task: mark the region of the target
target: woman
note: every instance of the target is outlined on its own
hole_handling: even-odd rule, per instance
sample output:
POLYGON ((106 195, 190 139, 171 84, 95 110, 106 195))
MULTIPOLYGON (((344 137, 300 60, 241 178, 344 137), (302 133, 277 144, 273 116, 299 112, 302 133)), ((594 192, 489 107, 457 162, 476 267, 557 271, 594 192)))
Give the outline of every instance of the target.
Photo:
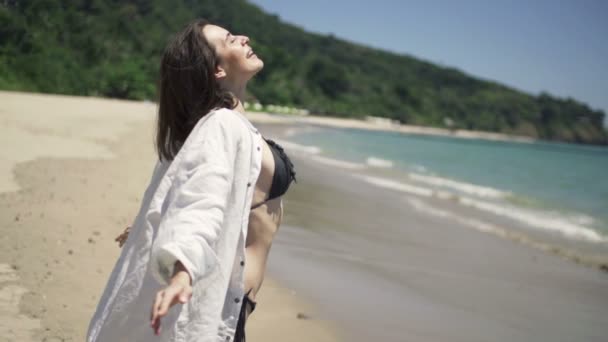
POLYGON ((253 53, 247 37, 233 35, 228 31, 200 19, 190 24, 170 42, 162 57, 159 90, 159 110, 156 142, 159 158, 144 196, 139 213, 130 230, 118 238, 123 250, 114 268, 89 326, 87 341, 244 341, 244 322, 256 305, 255 298, 261 285, 272 239, 281 222, 283 210, 281 197, 295 178, 293 165, 281 147, 269 139, 265 139, 245 117, 242 102, 248 81, 263 68, 263 62, 253 53))

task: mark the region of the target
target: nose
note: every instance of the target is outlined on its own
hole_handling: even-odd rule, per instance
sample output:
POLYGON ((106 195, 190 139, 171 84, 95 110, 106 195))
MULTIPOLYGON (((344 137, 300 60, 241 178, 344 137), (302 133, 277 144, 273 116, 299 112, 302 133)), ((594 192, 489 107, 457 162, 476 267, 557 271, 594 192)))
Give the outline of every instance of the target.
POLYGON ((242 44, 248 44, 249 42, 249 38, 246 36, 242 36, 242 44))

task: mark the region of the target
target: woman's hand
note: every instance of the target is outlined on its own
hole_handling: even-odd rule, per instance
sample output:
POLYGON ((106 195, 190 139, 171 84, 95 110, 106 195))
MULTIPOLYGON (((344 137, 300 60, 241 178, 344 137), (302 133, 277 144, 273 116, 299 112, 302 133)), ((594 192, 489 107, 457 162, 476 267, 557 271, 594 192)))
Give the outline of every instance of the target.
POLYGON ((115 239, 119 244, 120 249, 123 246, 127 239, 131 228, 129 225, 128 227, 126 227, 124 231, 118 236, 115 239))
POLYGON ((157 292, 151 311, 151 325, 156 335, 160 335, 160 319, 167 314, 170 307, 177 303, 184 304, 191 298, 192 294, 191 277, 181 262, 177 261, 175 265, 175 269, 174 274, 169 285, 162 290, 157 292))

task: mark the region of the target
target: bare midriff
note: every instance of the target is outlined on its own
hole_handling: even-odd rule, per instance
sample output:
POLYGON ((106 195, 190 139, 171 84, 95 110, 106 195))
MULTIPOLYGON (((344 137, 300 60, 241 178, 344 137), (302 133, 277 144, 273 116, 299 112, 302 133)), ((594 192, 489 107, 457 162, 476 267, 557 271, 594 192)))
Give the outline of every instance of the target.
MULTIPOLYGON (((246 247, 246 251, 245 278, 244 282, 246 294, 250 289, 249 298, 254 301, 263 281, 267 260, 274 235, 277 232, 281 222, 283 213, 282 201, 281 197, 277 197, 250 211, 246 247)), ((256 183, 253 196, 252 205, 260 203, 266 200, 271 188, 275 165, 273 155, 267 143, 262 138, 262 164, 260 174, 256 183)))

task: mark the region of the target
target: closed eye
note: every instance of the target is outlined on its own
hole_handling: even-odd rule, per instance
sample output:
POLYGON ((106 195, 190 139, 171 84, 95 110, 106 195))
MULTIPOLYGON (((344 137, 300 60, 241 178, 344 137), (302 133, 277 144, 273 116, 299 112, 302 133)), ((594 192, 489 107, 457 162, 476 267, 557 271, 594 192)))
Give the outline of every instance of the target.
POLYGON ((229 31, 226 35, 225 40, 226 41, 230 43, 230 44, 235 42, 236 38, 237 37, 233 36, 229 31), (230 38, 232 39, 229 39, 230 38))

